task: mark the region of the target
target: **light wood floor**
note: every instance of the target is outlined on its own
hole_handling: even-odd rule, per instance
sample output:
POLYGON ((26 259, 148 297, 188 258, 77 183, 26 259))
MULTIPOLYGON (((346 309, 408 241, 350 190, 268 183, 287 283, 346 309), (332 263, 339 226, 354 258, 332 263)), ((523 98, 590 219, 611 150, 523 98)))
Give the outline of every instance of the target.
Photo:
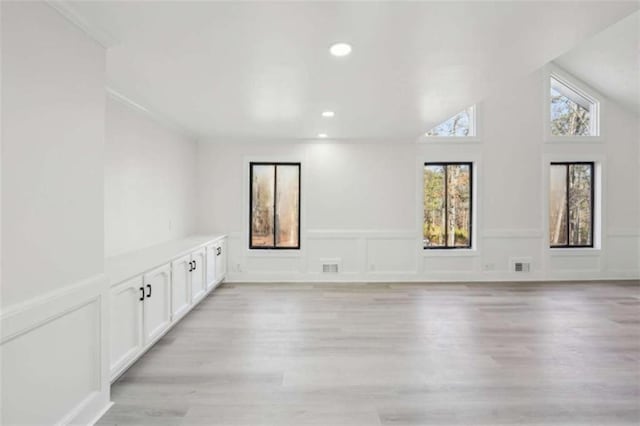
POLYGON ((114 405, 98 424, 103 425, 353 425, 640 425, 640 287, 638 282, 589 283, 361 284, 260 284, 224 285, 200 305, 127 372, 111 389, 114 405))

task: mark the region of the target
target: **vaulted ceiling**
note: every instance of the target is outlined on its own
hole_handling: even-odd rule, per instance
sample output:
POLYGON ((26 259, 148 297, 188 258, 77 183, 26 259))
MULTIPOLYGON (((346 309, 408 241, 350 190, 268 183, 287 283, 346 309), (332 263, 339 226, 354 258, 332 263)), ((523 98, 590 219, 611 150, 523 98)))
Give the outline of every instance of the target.
POLYGON ((452 114, 496 91, 505 83, 524 76, 637 10, 638 2, 539 2, 396 2, 182 2, 126 1, 87 2, 77 1, 63 4, 109 44, 107 63, 107 84, 119 93, 172 120, 202 138, 268 140, 312 139, 321 132, 338 139, 413 139, 452 114), (327 48, 337 40, 353 44, 352 55, 342 58, 331 57, 327 48), (321 118, 322 110, 335 110, 335 118, 321 118))
POLYGON ((640 115, 640 12, 636 12, 594 36, 582 42, 572 50, 553 61, 564 69, 616 102, 640 115))

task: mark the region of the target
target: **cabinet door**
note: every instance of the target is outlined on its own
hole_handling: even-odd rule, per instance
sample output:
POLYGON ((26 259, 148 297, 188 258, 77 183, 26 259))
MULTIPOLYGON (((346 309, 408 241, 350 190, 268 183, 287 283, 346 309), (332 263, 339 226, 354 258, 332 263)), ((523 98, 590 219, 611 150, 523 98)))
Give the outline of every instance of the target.
POLYGON ((170 308, 170 265, 166 265, 144 275, 144 289, 145 293, 144 308, 144 335, 145 345, 155 340, 167 329, 170 324, 170 319, 171 315, 170 308))
POLYGON ((216 281, 218 282, 224 279, 226 272, 226 239, 222 239, 217 243, 216 270, 216 281))
POLYGON ((208 290, 215 286, 217 282, 216 269, 216 251, 217 245, 211 244, 206 247, 206 286, 208 290))
POLYGON ((206 269, 205 260, 205 249, 203 248, 197 250, 192 253, 192 260, 194 263, 194 269, 191 273, 191 280, 192 302, 194 302, 204 296, 206 289, 206 278, 205 273, 206 269))
POLYGON ((171 304, 172 320, 176 320, 186 313, 191 304, 190 288, 191 264, 191 256, 188 255, 181 258, 174 260, 171 265, 171 304))
POLYGON ((143 286, 142 275, 113 287, 110 291, 110 374, 112 379, 132 362, 142 350, 144 345, 143 340, 143 286))

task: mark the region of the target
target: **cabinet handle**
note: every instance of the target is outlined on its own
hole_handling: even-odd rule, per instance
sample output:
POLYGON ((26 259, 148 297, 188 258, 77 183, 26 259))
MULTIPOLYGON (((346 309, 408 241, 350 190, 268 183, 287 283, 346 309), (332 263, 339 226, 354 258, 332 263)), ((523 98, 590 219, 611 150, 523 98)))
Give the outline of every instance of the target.
POLYGON ((217 251, 216 254, 217 256, 221 255, 222 250, 221 247, 217 247, 217 251))
POLYGON ((141 292, 141 296, 139 300, 139 301, 143 301, 145 297, 144 291, 144 287, 140 287, 139 289, 141 292))
POLYGON ((148 292, 149 293, 145 296, 147 297, 151 297, 152 292, 152 288, 150 284, 147 284, 148 292))
POLYGON ((193 263, 191 260, 189 263, 189 269, 188 273, 189 272, 193 271, 193 263))
POLYGON ((193 270, 195 271, 197 268, 197 264, 195 260, 193 262, 193 270))

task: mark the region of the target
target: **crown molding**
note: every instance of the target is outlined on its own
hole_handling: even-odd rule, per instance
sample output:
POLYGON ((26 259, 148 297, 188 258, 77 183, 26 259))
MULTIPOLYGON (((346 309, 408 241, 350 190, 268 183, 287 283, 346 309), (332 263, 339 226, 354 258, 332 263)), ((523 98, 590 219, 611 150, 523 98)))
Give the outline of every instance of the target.
POLYGON ((154 121, 195 141, 199 139, 197 134, 164 115, 150 109, 131 99, 125 95, 106 85, 105 89, 107 96, 116 101, 117 101, 133 110, 134 110, 143 114, 154 121))
POLYGON ((88 36, 106 49, 114 46, 120 42, 105 30, 86 20, 68 1, 62 0, 46 0, 46 4, 53 8, 55 10, 81 30, 88 36))

